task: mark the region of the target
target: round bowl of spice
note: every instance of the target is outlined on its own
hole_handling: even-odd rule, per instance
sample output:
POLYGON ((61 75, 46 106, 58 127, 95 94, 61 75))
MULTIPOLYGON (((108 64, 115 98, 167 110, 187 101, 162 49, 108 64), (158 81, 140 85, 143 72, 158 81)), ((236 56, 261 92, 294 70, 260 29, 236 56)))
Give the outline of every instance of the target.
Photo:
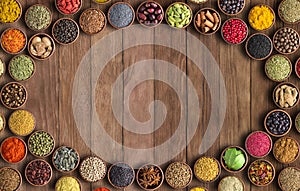
POLYGON ((247 39, 246 44, 246 52, 249 57, 255 60, 263 60, 267 58, 271 55, 273 48, 273 46, 271 38, 266 35, 262 33, 256 33, 254 34, 253 34, 247 39))
POLYGON ((165 172, 165 179, 168 185, 175 189, 181 189, 185 188, 191 183, 193 175, 192 170, 189 165, 183 162, 172 162, 167 168, 165 172))
POLYGON ((50 10, 47 6, 40 4, 36 4, 31 6, 30 6, 25 13, 25 22, 28 27, 32 30, 37 31, 39 31, 47 29, 50 25, 52 21, 52 14, 50 10))
POLYGON ((22 12, 22 7, 19 1, 17 0, 1 0, 0 3, 0 11, 1 9, 0 16, 0 22, 4 24, 7 23, 12 23, 16 22, 21 18, 22 12))
POLYGON ((80 160, 80 158, 78 152, 74 149, 70 147, 66 146, 62 146, 58 148, 54 151, 54 153, 52 159, 53 166, 54 166, 57 171, 64 173, 68 173, 72 172, 78 167, 80 160))
POLYGON ((105 14, 99 9, 95 8, 90 8, 85 10, 84 10, 80 16, 79 20, 79 24, 83 32, 90 35, 96 34, 104 30, 106 26, 106 22, 107 23, 105 14))
POLYGON ((288 24, 296 24, 300 22, 300 11, 299 13, 300 7, 300 2, 297 0, 283 0, 279 5, 278 10, 278 14, 280 19, 284 22, 288 24))
POLYGON ((55 146, 55 141, 52 135, 49 133, 45 131, 41 130, 37 131, 36 131, 29 136, 28 141, 28 149, 31 154, 36 157, 46 157, 50 155, 53 151, 55 146))
POLYGON ((250 26, 254 29, 258 31, 262 31, 270 29, 274 24, 275 22, 275 13, 273 9, 269 6, 267 5, 261 4, 253 7, 251 9, 248 15, 248 19, 250 26))
POLYGON ((31 57, 24 54, 20 54, 13 57, 10 61, 8 66, 8 70, 11 77, 16 81, 24 81, 28 80, 33 77, 33 76, 35 72, 35 64, 32 58, 31 57))
POLYGON ((273 100, 276 106, 282 109, 289 109, 293 108, 298 104, 299 100, 299 91, 298 87, 291 83, 287 82, 284 82, 279 84, 274 88, 273 93, 273 100))
POLYGON ((55 41, 60 44, 63 45, 69 45, 73 43, 78 39, 79 35, 79 27, 77 23, 72 19, 68 18, 60 18, 62 19, 58 19, 53 25, 52 30, 52 35, 55 41))
POLYGON ((93 0, 93 2, 94 2, 101 5, 104 4, 105 4, 111 1, 112 0, 93 0))
POLYGON ((9 163, 14 164, 18 163, 22 161, 26 158, 27 152, 27 148, 26 144, 22 139, 15 137, 8 137, 2 142, 1 147, 1 155, 4 161, 8 162, 9 163))
POLYGON ((96 182, 103 179, 105 177, 107 169, 106 165, 103 160, 98 157, 94 156, 89 156, 82 161, 79 167, 79 172, 81 176, 85 181, 90 182, 96 182))
POLYGON ((27 37, 25 33, 21 30, 16 28, 8 28, 2 33, 1 38, 1 47, 6 53, 11 54, 17 54, 21 52, 25 49, 27 41, 27 37))
POLYGON ((195 15, 194 20, 194 26, 196 29, 200 34, 209 35, 216 33, 219 29, 221 25, 221 17, 219 13, 214 9, 210 8, 202 8, 204 9, 200 9, 195 15))
POLYGON ((296 62, 295 65, 295 72, 298 78, 300 79, 300 57, 299 57, 296 62))
POLYGON ((111 166, 110 167, 108 171, 108 180, 110 184, 114 187, 118 189, 123 189, 129 186, 133 183, 135 178, 135 174, 134 170, 131 166, 127 164, 122 162, 117 162, 119 163, 116 163, 111 166))
POLYGON ((279 163, 288 164, 295 162, 299 156, 299 144, 296 139, 289 137, 282 137, 275 142, 273 149, 273 154, 277 161, 281 162, 279 163))
POLYGON ((164 12, 162 6, 158 3, 154 1, 150 0, 151 1, 148 1, 141 3, 137 9, 136 14, 137 19, 139 23, 143 26, 150 28, 158 26, 162 21, 164 16, 164 12))
POLYGON ((34 128, 35 130, 36 121, 35 123, 35 118, 31 112, 21 109, 23 110, 17 110, 12 113, 9 118, 8 123, 9 128, 12 133, 18 136, 26 136, 33 132, 34 128))
POLYGON ((192 187, 194 188, 190 189, 190 191, 207 191, 209 190, 203 187, 192 187))
POLYGON ((261 131, 254 131, 247 136, 245 143, 245 147, 247 152, 253 157, 258 158, 262 158, 268 155, 272 149, 272 140, 270 136, 265 132, 261 131))
POLYGON ((2 59, 0 57, 0 78, 3 77, 3 76, 5 73, 6 66, 2 59))
POLYGON ((221 173, 221 166, 217 159, 213 157, 204 157, 206 156, 199 158, 196 162, 194 166, 194 172, 195 176, 199 181, 204 182, 206 183, 215 181, 220 175, 221 173))
POLYGON ((267 132, 271 135, 275 137, 279 137, 284 136, 289 132, 292 126, 292 120, 290 116, 286 111, 280 109, 277 109, 270 111, 266 116, 264 120, 264 126, 267 132))
POLYGON ((76 177, 72 176, 64 176, 60 178, 59 178, 55 185, 55 191, 81 191, 81 189, 82 187, 80 182, 76 177))
POLYGON ((230 146, 226 148, 225 148, 221 154, 221 159, 220 159, 222 167, 227 171, 233 173, 235 173, 240 172, 246 168, 248 161, 248 156, 246 152, 242 147, 238 146, 230 146))
POLYGON ((107 16, 108 18, 108 20, 112 27, 113 27, 116 29, 124 29, 132 25, 135 19, 135 15, 133 7, 128 3, 124 2, 116 2, 109 8, 107 16))
POLYGON ((248 177, 251 183, 255 185, 256 186, 266 186, 270 184, 274 180, 275 176, 275 169, 272 163, 266 160, 260 159, 258 159, 251 163, 248 169, 248 177))
POLYGON ((248 28, 246 23, 242 20, 238 18, 230 18, 224 22, 221 28, 221 35, 225 42, 226 42, 231 45, 241 44, 242 43, 246 40, 248 33, 248 28))
POLYGON ((292 72, 292 65, 290 61, 286 56, 278 54, 277 54, 268 58, 265 64, 265 72, 268 78, 273 81, 277 82, 281 82, 287 80, 290 76, 292 72))
POLYGON ((232 16, 236 15, 242 12, 245 6, 245 0, 231 0, 233 1, 225 0, 218 0, 218 6, 222 13, 223 12, 225 15, 232 16))
POLYGON ((9 82, 3 86, 0 92, 1 94, 1 102, 3 105, 4 106, 9 109, 18 109, 25 105, 25 102, 26 104, 28 94, 26 88, 21 84, 17 82, 9 82))
POLYGON ((22 177, 20 172, 16 169, 9 167, 2 167, 0 170, 0 190, 5 191, 17 191, 20 187, 22 183, 22 177))
POLYGON ((55 0, 55 6, 56 8, 61 14, 66 15, 73 15, 75 14, 81 9, 82 5, 82 0, 55 0))
POLYGON ((143 190, 150 191, 156 190, 160 188, 163 183, 164 179, 164 175, 163 171, 159 166, 152 164, 147 164, 138 169, 136 177, 136 180, 138 184, 143 190))
POLYGON ((300 40, 299 35, 297 31, 291 28, 287 27, 283 27, 283 28, 278 29, 275 33, 273 37, 273 41, 274 47, 276 51, 282 54, 292 54, 298 50, 300 45, 300 40))
POLYGON ((193 3, 199 4, 199 5, 207 2, 209 0, 188 0, 193 3))
POLYGON ((300 134, 300 111, 295 118, 295 125, 296 129, 300 134))
POLYGON ((245 189, 245 185, 243 181, 239 178, 235 176, 227 176, 223 178, 222 178, 218 185, 218 191, 244 191, 245 189))
POLYGON ((3 130, 4 131, 6 125, 6 121, 4 116, 1 112, 0 117, 0 134, 3 130))
POLYGON ((55 50, 55 43, 52 37, 49 35, 45 33, 40 33, 33 35, 30 39, 28 45, 28 51, 30 55, 31 56, 36 59, 39 60, 44 60, 50 58, 53 54, 55 50))
POLYGON ((28 163, 25 169, 25 177, 28 183, 34 186, 42 186, 47 185, 50 181, 52 177, 52 169, 50 164, 44 160, 40 159, 36 159, 28 163))
POLYGON ((165 18, 166 22, 173 28, 179 29, 183 29, 189 26, 193 18, 193 13, 191 8, 186 4, 182 2, 175 2, 170 5, 169 6, 166 11, 165 18))
POLYGON ((296 167, 286 167, 279 173, 278 180, 278 184, 281 190, 284 191, 299 191, 300 189, 300 169, 296 167))

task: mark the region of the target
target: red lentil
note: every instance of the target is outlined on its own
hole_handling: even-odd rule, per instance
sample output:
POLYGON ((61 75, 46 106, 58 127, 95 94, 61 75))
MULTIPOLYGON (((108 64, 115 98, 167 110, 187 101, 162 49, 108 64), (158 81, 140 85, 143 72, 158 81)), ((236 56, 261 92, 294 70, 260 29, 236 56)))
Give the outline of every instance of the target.
POLYGON ((76 13, 79 9, 81 5, 81 0, 56 0, 56 4, 58 9, 63 13, 66 14, 72 14, 76 13))
POLYGON ((235 18, 233 19, 226 20, 222 28, 222 34, 225 41, 232 44, 238 44, 243 42, 246 38, 248 33, 248 29, 246 24, 240 19, 235 18))
POLYGON ((2 35, 1 43, 3 48, 8 52, 11 53, 17 53, 19 52, 25 47, 26 43, 26 37, 24 33, 18 29, 7 29, 2 35))
POLYGON ((260 131, 256 131, 258 132, 253 132, 253 133, 249 135, 246 141, 246 148, 249 154, 255 157, 262 157, 268 154, 271 149, 272 145, 270 137, 265 133, 260 131))

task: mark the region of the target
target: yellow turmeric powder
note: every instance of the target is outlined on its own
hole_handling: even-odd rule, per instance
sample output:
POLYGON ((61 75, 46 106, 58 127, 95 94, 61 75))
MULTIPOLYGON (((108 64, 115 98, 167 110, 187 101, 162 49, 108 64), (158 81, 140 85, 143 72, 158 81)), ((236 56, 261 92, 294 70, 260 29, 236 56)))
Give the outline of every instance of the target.
POLYGON ((252 28, 253 28, 260 31, 263 30, 265 30, 271 27, 275 20, 275 16, 273 11, 272 11, 270 7, 263 5, 256 5, 258 6, 253 7, 250 12, 249 15, 249 22, 252 28))
POLYGON ((16 21, 21 15, 21 8, 19 4, 16 0, 0 0, 0 22, 5 23, 11 23, 16 21))

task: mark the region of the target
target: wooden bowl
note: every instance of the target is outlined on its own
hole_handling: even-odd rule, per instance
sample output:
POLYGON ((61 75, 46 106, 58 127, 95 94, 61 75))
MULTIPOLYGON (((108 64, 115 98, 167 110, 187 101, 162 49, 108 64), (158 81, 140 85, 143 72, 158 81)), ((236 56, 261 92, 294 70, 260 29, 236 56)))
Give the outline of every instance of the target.
POLYGON ((60 172, 63 173, 70 173, 76 170, 79 165, 80 161, 80 156, 78 152, 74 148, 67 146, 62 146, 58 147, 53 153, 52 158, 52 163, 55 169, 60 172), (64 171, 59 169, 56 165, 54 161, 55 161, 55 156, 56 152, 57 152, 61 149, 63 148, 66 147, 70 149, 70 148, 74 150, 78 157, 78 161, 74 168, 72 170, 68 171, 64 171))
POLYGON ((19 54, 21 55, 17 55, 12 58, 9 62, 8 67, 8 71, 12 79, 15 81, 21 82, 22 81, 26 81, 30 79, 34 76, 36 68, 34 60, 29 56, 24 54, 19 54), (20 80, 16 78, 14 78, 16 77, 12 75, 11 70, 11 65, 13 60, 21 56, 24 56, 30 59, 33 65, 33 71, 30 77, 26 79, 22 80, 20 80))
POLYGON ((247 153, 251 156, 255 158, 263 158, 268 155, 271 151, 272 149, 272 145, 273 143, 271 137, 266 132, 262 131, 254 131, 248 135, 245 141, 245 146, 247 153), (262 156, 256 156, 254 155, 250 152, 249 151, 247 147, 247 143, 249 138, 254 134, 256 133, 262 133, 267 136, 270 141, 270 148, 266 154, 262 156))
POLYGON ((286 111, 279 109, 275 109, 271 111, 265 116, 264 123, 265 130, 271 135, 275 137, 281 137, 287 135, 291 129, 292 125, 292 120, 290 116, 286 111), (275 134, 271 132, 267 126, 267 118, 270 117, 268 116, 274 112, 281 112, 285 113, 288 117, 290 122, 290 125, 287 131, 283 134, 275 134))
POLYGON ((300 120, 300 112, 299 112, 296 117, 295 120, 295 125, 296 129, 300 134, 300 125, 298 128, 297 125, 297 118, 299 118, 300 120))
POLYGON ((253 6, 250 10, 248 14, 248 20, 249 24, 252 28, 253 29, 256 31, 265 31, 273 27, 276 21, 276 15, 273 9, 269 5, 263 4, 260 4, 253 6), (272 13, 274 17, 274 19, 270 27, 267 28, 262 30, 259 30, 253 27, 250 22, 250 12, 256 7, 258 6, 264 6, 268 8, 272 13))
POLYGON ((57 0, 54 0, 56 9, 57 9, 57 11, 63 15, 67 16, 74 15, 79 12, 83 5, 83 0, 79 0, 80 2, 80 4, 77 11, 76 12, 67 14, 62 12, 59 8, 57 4, 57 0))
POLYGON ((207 2, 209 1, 207 0, 206 0, 202 2, 197 2, 194 0, 190 0, 188 1, 199 5, 206 3, 207 2))
POLYGON ((221 182, 225 180, 223 179, 230 177, 234 177, 238 179, 242 184, 243 186, 243 190, 245 190, 245 184, 243 180, 236 176, 225 176, 225 178, 224 176, 218 184, 218 191, 221 191, 220 185, 221 187, 221 182))
POLYGON ((298 32, 294 29, 289 27, 283 27, 279 29, 278 29, 273 36, 273 45, 275 50, 281 54, 286 55, 292 54, 294 53, 299 49, 300 45, 300 36, 298 32), (290 29, 294 31, 298 37, 298 46, 295 50, 291 52, 285 53, 281 51, 276 47, 275 40, 276 35, 282 30, 283 30, 285 29, 290 29))
POLYGON ((273 55, 267 59, 265 66, 265 73, 269 79, 275 82, 282 82, 288 79, 290 76, 292 72, 292 65, 290 59, 284 55, 278 54, 274 55, 273 55), (289 63, 290 67, 290 71, 288 75, 285 79, 280 80, 276 80, 272 78, 271 77, 268 73, 267 70, 267 65, 268 61, 272 59, 272 58, 276 56, 280 56, 285 58, 289 63))
POLYGON ((26 90, 25 86, 24 86, 21 84, 17 82, 10 82, 6 84, 5 84, 2 88, 0 92, 0 96, 1 94, 0 98, 2 105, 8 109, 14 110, 18 109, 22 107, 26 104, 28 96, 27 90, 26 90), (25 95, 25 100, 23 104, 17 107, 12 107, 8 105, 5 104, 2 96, 3 92, 5 89, 5 88, 10 86, 14 84, 18 84, 16 85, 21 86, 24 91, 25 95))
MULTIPOLYGON (((20 14, 18 18, 13 22, 9 22, 11 23, 15 23, 18 22, 22 15, 22 11, 23 11, 21 3, 20 4, 19 0, 15 0, 17 3, 20 9, 20 14)), ((4 24, 8 24, 10 23, 2 22, 0 19, 0 23, 4 24)))
POLYGON ((27 43, 27 37, 26 33, 22 30, 18 28, 9 28, 5 30, 1 35, 1 46, 2 50, 8 54, 15 55, 19 54, 20 52, 24 51, 25 47, 26 49, 27 43), (4 36, 4 34, 8 31, 13 29, 15 29, 19 31, 23 34, 25 38, 25 42, 24 46, 19 52, 15 52, 15 53, 10 52, 3 47, 2 40, 4 36))
POLYGON ((47 185, 51 180, 52 179, 53 171, 51 165, 46 161, 42 159, 36 159, 32 161, 27 164, 25 170, 25 177, 28 183, 33 186, 38 187, 47 185), (26 173, 28 168, 31 163, 35 162, 37 161, 41 161, 45 163, 49 166, 50 170, 50 177, 48 181, 44 182, 45 183, 41 185, 37 185, 31 182, 28 178, 27 173, 26 173))
POLYGON ((197 180, 199 180, 201 182, 206 183, 210 183, 216 181, 219 177, 221 173, 221 166, 219 162, 216 158, 212 157, 203 156, 201 157, 195 162, 194 167, 194 174, 197 180), (218 165, 219 172, 218 174, 213 180, 209 181, 205 181, 199 178, 196 174, 196 165, 201 158, 202 158, 205 157, 210 158, 216 161, 218 165))
MULTIPOLYGON (((107 171, 107 166, 101 158, 96 156, 90 156, 86 157, 86 158, 82 160, 81 164, 79 166, 79 172, 82 179, 87 182, 92 183, 99 181, 105 178, 107 171), (105 165, 105 172, 103 176, 104 177, 100 179, 95 181, 91 181, 87 179, 87 178, 82 175, 81 167, 82 167, 84 161, 90 158, 96 158, 102 161, 105 165)), ((95 169, 95 166, 94 167, 95 169)))
POLYGON ((251 183, 256 186, 261 187, 267 186, 272 183, 275 177, 276 173, 275 169, 273 165, 270 161, 263 159, 259 159, 254 161, 249 165, 248 172, 248 178, 251 183), (261 185, 255 184, 252 180, 249 173, 251 168, 253 164, 257 162, 261 162, 262 161, 269 164, 271 166, 273 174, 272 178, 267 184, 261 185))
POLYGON ((236 17, 228 19, 222 24, 221 30, 221 34, 222 38, 227 44, 232 45, 236 45, 241 44, 246 40, 249 33, 249 29, 247 25, 242 19, 238 18, 234 18, 236 17), (246 27, 247 31, 247 33, 245 37, 241 42, 237 43, 232 43, 227 41, 224 37, 223 33, 223 29, 226 23, 230 21, 231 20, 238 20, 242 22, 246 27))
POLYGON ((135 19, 135 12, 133 8, 129 3, 125 2, 117 2, 112 5, 111 6, 108 11, 107 16, 108 21, 112 27, 113 27, 118 30, 119 29, 125 29, 131 26, 133 23, 135 19), (128 23, 130 24, 124 27, 120 27, 122 28, 116 26, 112 24, 110 17, 110 13, 112 8, 116 5, 118 5, 119 4, 124 4, 126 5, 131 9, 133 16, 131 23, 128 23))
POLYGON ((27 154, 27 146, 24 140, 21 139, 15 136, 11 136, 13 137, 9 137, 3 140, 0 147, 1 151, 1 156, 4 161, 10 164, 15 164, 20 163, 26 158, 27 154), (3 144, 8 140, 12 138, 15 138, 21 141, 23 144, 25 148, 25 153, 23 157, 20 161, 16 162, 11 162, 9 161, 3 156, 2 149, 3 144))
POLYGON ((187 6, 190 11, 191 15, 191 17, 189 23, 182 27, 181 29, 184 29, 189 26, 193 19, 193 12, 190 6, 187 4, 183 2, 175 2, 171 4, 170 4, 165 12, 165 19, 169 26, 175 29, 180 29, 176 27, 174 27, 169 23, 168 18, 168 14, 167 14, 169 10, 173 5, 178 4, 184 5, 187 6))
POLYGON ((108 171, 108 180, 109 182, 114 188, 119 189, 124 189, 128 187, 133 184, 133 183, 135 179, 135 174, 134 170, 129 164, 122 162, 118 162, 110 166, 109 170, 108 171), (121 164, 125 164, 129 166, 133 173, 133 178, 130 184, 124 187, 120 187, 116 185, 113 184, 110 178, 110 172, 112 168, 113 167, 119 165, 121 164))
POLYGON ((289 169, 294 169, 298 171, 300 171, 300 168, 293 166, 295 167, 291 166, 289 167, 287 167, 281 170, 278 176, 278 185, 282 191, 285 191, 280 182, 280 179, 284 170, 289 169))
POLYGON ((293 84, 294 83, 287 82, 283 82, 279 84, 274 88, 273 93, 273 101, 277 107, 279 107, 281 109, 291 109, 295 107, 299 102, 299 91, 298 87, 293 84), (276 90, 283 85, 288 85, 293 87, 294 89, 295 87, 298 93, 297 100, 295 104, 293 106, 286 108, 281 107, 276 101, 275 103, 276 99, 275 97, 276 97, 275 93, 276 95, 276 90))
POLYGON ((263 60, 267 58, 272 54, 273 48, 273 44, 271 38, 263 33, 256 33, 252 34, 246 41, 246 43, 245 47, 247 55, 252 59, 257 60, 263 60), (262 35, 266 37, 270 42, 271 46, 271 49, 268 55, 262 58, 256 58, 251 55, 248 50, 248 44, 251 38, 257 35, 262 35))
POLYGON ((2 114, 4 113, 0 113, 0 117, 2 118, 3 122, 3 127, 0 131, 0 133, 4 131, 6 126, 6 120, 4 115, 2 114))
MULTIPOLYGON (((15 188, 17 189, 13 191, 18 191, 20 188, 22 184, 22 176, 20 172, 16 169, 11 167, 2 167, 0 170, 1 172, 1 170, 10 169, 16 172, 17 173, 20 180, 20 182, 17 188, 15 188)), ((8 181, 10 181, 9 179, 8 181)))
POLYGON ((193 187, 189 190, 191 190, 199 188, 206 190, 204 191, 208 191, 208 189, 207 188, 198 186, 199 187, 193 187))
POLYGON ((50 9, 46 6, 42 4, 35 4, 31 6, 26 10, 25 15, 25 23, 27 27, 34 31, 38 31, 36 32, 45 30, 51 25, 52 21, 52 13, 50 9), (44 7, 50 15, 50 21, 48 25, 44 28, 39 30, 37 29, 32 28, 29 24, 26 18, 27 18, 28 13, 31 8, 36 7, 34 6, 44 7))
POLYGON ((221 17, 220 15, 215 9, 211 8, 203 8, 199 10, 195 15, 193 21, 195 29, 201 34, 206 35, 211 35, 217 32, 219 29, 221 25, 221 17), (208 10, 214 13, 216 13, 217 17, 219 18, 219 22, 217 27, 216 30, 212 31, 213 32, 208 32, 206 33, 199 29, 199 28, 196 23, 197 17, 199 13, 200 15, 200 12, 208 10))
POLYGON ((36 126, 36 120, 32 112, 29 111, 24 109, 19 109, 21 110, 17 110, 12 113, 11 114, 8 120, 8 126, 10 130, 14 135, 19 136, 27 136, 33 132, 36 126), (31 131, 25 134, 18 134, 18 133, 13 131, 11 127, 11 117, 15 112, 19 112, 17 111, 23 111, 27 112, 32 115, 32 116, 34 120, 34 125, 31 131))
POLYGON ((223 150, 221 154, 220 161, 222 167, 227 171, 231 173, 237 173, 243 171, 246 167, 248 163, 248 159, 249 161, 247 153, 242 147, 238 146, 229 146, 223 150), (226 151, 231 148, 237 148, 235 149, 240 150, 242 151, 244 155, 246 160, 245 161, 245 165, 244 163, 243 167, 238 170, 232 170, 227 167, 223 158, 223 155, 224 157, 226 151))
POLYGON ((3 72, 4 73, 0 74, 0 78, 1 78, 5 75, 6 69, 6 65, 4 61, 0 58, 0 66, 2 62, 3 68, 3 72))
POLYGON ((281 20, 286 24, 298 24, 300 21, 300 20, 299 20, 295 22, 289 22, 284 19, 280 11, 280 8, 285 0, 282 0, 279 5, 278 8, 278 15, 281 20))
POLYGON ((149 28, 153 28, 158 26, 163 20, 163 16, 162 18, 157 24, 153 25, 146 25, 140 21, 139 16, 138 16, 140 8, 145 4, 148 3, 154 3, 160 8, 162 12, 161 14, 164 15, 164 11, 162 6, 157 2, 152 0, 148 0, 143 2, 138 6, 138 7, 136 11, 136 17, 138 22, 144 27, 149 28))
POLYGON ((174 162, 170 164, 167 168, 165 172, 165 180, 169 186, 173 188, 174 189, 181 189, 185 188, 189 186, 191 182, 193 177, 193 173, 192 170, 188 164, 184 162, 174 162), (177 163, 177 164, 181 164, 189 168, 188 169, 188 170, 191 176, 190 180, 189 181, 185 186, 181 187, 176 187, 170 183, 166 177, 167 177, 167 172, 168 170, 171 166, 172 165, 177 163))
POLYGON ((297 64, 298 62, 300 67, 300 57, 299 57, 296 62, 295 65, 295 69, 294 67, 295 71, 295 72, 298 78, 300 79, 300 72, 298 75, 297 68, 297 64))
POLYGON ((142 189, 147 191, 151 191, 158 190, 162 185, 164 181, 164 175, 163 170, 157 165, 151 164, 147 164, 138 169, 136 176, 136 181, 140 187, 142 189), (142 185, 139 180, 139 175, 140 171, 144 168, 148 168, 146 167, 153 167, 158 169, 161 174, 161 179, 159 184, 155 187, 150 188, 146 188, 143 186, 142 185))
POLYGON ((101 5, 109 3, 111 0, 107 0, 106 2, 98 2, 95 0, 91 0, 95 3, 101 5))
POLYGON ((30 153, 34 156, 38 158, 42 157, 45 158, 49 156, 53 153, 55 146, 55 140, 54 138, 50 133, 43 130, 39 130, 34 132, 29 136, 27 143, 28 145, 28 149, 30 153), (47 155, 43 156, 41 156, 37 155, 30 150, 30 141, 33 135, 37 134, 35 133, 39 133, 42 132, 46 133, 52 138, 53 142, 53 146, 51 150, 47 155))
POLYGON ((105 29, 107 24, 107 20, 106 16, 100 9, 96 8, 89 8, 85 10, 81 13, 79 20, 79 25, 83 32, 89 35, 97 34, 104 30, 105 29), (101 14, 102 14, 102 15, 104 18, 104 24, 103 26, 98 32, 94 33, 90 33, 90 32, 85 30, 83 26, 83 20, 82 22, 83 14, 90 11, 91 11, 95 10, 101 14))
POLYGON ((79 179, 74 176, 63 176, 59 178, 55 184, 55 191, 58 191, 56 188, 59 181, 63 178, 69 177, 74 179, 78 182, 80 189, 80 191, 82 190, 82 186, 80 181, 79 180, 79 179))
POLYGON ((61 18, 56 21, 53 25, 52 30, 52 34, 53 38, 58 44, 63 45, 68 45, 72 44, 78 39, 80 32, 78 24, 77 24, 73 19, 69 18, 64 17, 66 18, 61 18), (55 26, 62 20, 68 20, 74 23, 77 29, 77 35, 75 39, 71 42, 69 43, 65 43, 61 42, 58 40, 56 38, 54 34, 54 30, 55 26))
POLYGON ((299 144, 297 140, 291 137, 282 137, 280 138, 276 141, 275 142, 273 148, 273 155, 275 159, 279 162, 283 164, 290 164, 296 161, 298 158, 300 154, 300 149, 299 144), (296 142, 294 143, 296 143, 298 148, 298 152, 295 158, 296 159, 291 160, 293 161, 285 162, 281 161, 280 159, 276 157, 274 149, 275 149, 275 145, 280 141, 283 139, 287 139, 287 138, 292 140, 296 142))
POLYGON ((226 12, 222 9, 220 4, 220 0, 217 1, 218 7, 222 13, 228 16, 235 16, 239 14, 244 10, 246 2, 245 4, 245 0, 244 0, 244 4, 241 10, 238 12, 234 14, 230 14, 226 12))
POLYGON ((52 37, 49 35, 45 33, 38 33, 34 35, 30 38, 30 39, 28 43, 28 44, 27 48, 30 55, 32 57, 37 60, 41 60, 42 61, 48 59, 52 56, 55 51, 55 43, 52 37), (43 58, 36 56, 32 54, 31 49, 32 40, 36 37, 37 37, 37 36, 42 38, 43 37, 48 37, 50 39, 52 47, 52 51, 51 51, 50 55, 45 58, 43 58))

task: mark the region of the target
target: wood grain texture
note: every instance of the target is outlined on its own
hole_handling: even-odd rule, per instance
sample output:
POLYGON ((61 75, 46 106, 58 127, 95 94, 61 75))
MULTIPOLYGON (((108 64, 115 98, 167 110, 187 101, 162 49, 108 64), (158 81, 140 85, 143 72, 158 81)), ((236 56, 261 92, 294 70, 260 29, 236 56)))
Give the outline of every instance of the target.
MULTIPOLYGON (((168 79, 175 80, 184 96, 185 104, 189 103, 188 81, 181 76, 158 68, 161 60, 172 64, 186 75, 197 92, 200 110, 198 128, 192 139, 188 144, 187 135, 190 130, 187 125, 180 132, 182 136, 176 144, 184 144, 189 145, 175 157, 160 166, 165 170, 169 163, 175 161, 185 161, 192 167, 199 156, 199 147, 212 115, 220 117, 220 113, 211 113, 212 100, 221 97, 212 97, 209 85, 205 78, 205 74, 209 71, 209 66, 205 65, 202 72, 196 65, 185 53, 193 50, 202 63, 210 56, 193 46, 191 35, 201 41, 211 53, 223 74, 227 94, 226 101, 227 105, 225 118, 221 132, 217 139, 205 155, 219 158, 223 149, 230 145, 239 145, 243 147, 246 136, 253 130, 263 130, 263 119, 269 111, 276 108, 272 100, 272 92, 277 83, 269 81, 264 73, 264 61, 252 61, 246 55, 244 45, 230 46, 223 41, 219 32, 211 36, 199 35, 192 25, 180 33, 169 27, 161 27, 149 29, 141 27, 144 34, 133 34, 125 29, 115 35, 111 45, 113 52, 132 43, 138 43, 139 38, 145 38, 153 44, 137 46, 126 49, 111 58, 102 72, 99 76, 95 90, 95 105, 98 117, 106 132, 116 143, 102 146, 112 150, 119 144, 129 148, 138 149, 156 148, 165 142, 178 130, 178 126, 182 117, 186 119, 191 113, 181 113, 182 106, 179 97, 174 89, 167 83, 157 80, 159 76, 164 76, 168 79), (129 131, 130 127, 122 128, 128 114, 124 112, 126 100, 129 99, 129 110, 134 118, 141 123, 154 119, 150 125, 155 131, 149 134, 141 135, 129 131), (113 85, 119 77, 123 83, 117 100, 122 109, 119 114, 122 118, 121 122, 116 120, 111 106, 113 85), (145 81, 134 88, 129 97, 124 97, 124 92, 131 82, 139 77, 151 77, 155 79, 145 81), (166 111, 165 119, 158 130, 156 126, 160 125, 158 120, 163 112, 156 101, 151 110, 151 105, 156 99, 164 104, 166 111), (149 59, 149 70, 138 70, 131 66, 149 59), (158 45, 162 40, 167 43, 170 48, 158 45), (127 75, 122 74, 124 70, 128 70, 127 75)), ((105 30, 98 34, 91 36, 85 34, 81 31, 79 39, 73 44, 68 46, 57 45, 55 54, 47 61, 36 61, 36 72, 34 77, 23 84, 28 88, 29 98, 25 108, 33 112, 37 120, 37 129, 42 129, 48 131, 55 137, 57 146, 64 145, 72 146, 78 150, 82 158, 94 154, 92 150, 97 146, 96 142, 102 137, 93 136, 91 122, 87 123, 85 133, 91 137, 87 142, 83 140, 77 128, 72 109, 72 94, 73 88, 80 89, 80 87, 73 87, 75 75, 82 60, 92 46, 108 35, 116 31, 108 24, 105 30)), ((48 1, 38 0, 20 0, 24 11, 31 5, 38 3, 46 4, 53 13, 53 21, 63 17, 55 8, 53 0, 48 1)), ((279 190, 276 180, 268 187, 261 188, 251 185, 247 178, 247 169, 237 175, 244 180, 247 191, 254 191, 259 190, 270 191, 279 190)), ((248 0, 245 9, 238 17, 247 20, 247 16, 251 7, 260 3, 265 3, 277 10, 279 2, 272 0, 248 0)), ((32 187, 25 180, 20 190, 41 191, 53 191, 56 180, 64 174, 54 171, 54 175, 50 184, 41 188, 32 187)), ((216 191, 220 178, 231 174, 222 169, 222 173, 219 179, 213 183, 205 184, 194 179, 189 187, 181 190, 188 190, 195 186, 205 186, 212 191, 216 191)), ((109 7, 119 0, 114 0, 104 5, 98 5, 90 0, 85 0, 81 12, 72 17, 77 21, 82 10, 90 7, 97 7, 107 13, 109 7)), ((171 155, 173 147, 161 153, 156 150, 143 158, 144 163, 161 160, 163 155, 171 155)), ((114 190, 106 180, 91 184, 81 180, 84 191, 91 190, 101 186, 107 187, 114 190)), ((8 27, 15 26, 23 28, 30 38, 34 33, 24 25, 24 13, 22 19, 15 24, 0 25, 1 34, 8 27)), ((277 14, 277 21, 274 27, 264 33, 272 36, 279 27, 289 26, 300 32, 300 25, 286 25, 281 22, 277 14)), ((217 9, 217 0, 211 0, 201 6, 186 1, 191 7, 195 14, 201 7, 211 7, 217 9)), ((0 167, 7 166, 12 166, 17 168, 24 174, 25 165, 34 158, 29 153, 27 159, 19 165, 9 165, 0 159, 0 167)), ((120 157, 124 160, 137 153, 121 153, 113 153, 114 160, 107 163, 119 162, 120 157)), ((287 166, 277 163, 271 154, 267 158, 275 165, 277 172, 287 166)), ((12 135, 7 126, 5 131, 0 133, 0 141, 12 135)), ((156 0, 166 9, 175 0, 156 0)), ((7 64, 12 57, 0 50, 0 57, 7 64)), ((300 110, 300 105, 288 111, 293 119, 300 110)), ((88 76, 96 75, 93 71, 93 62, 88 62, 86 66, 89 70, 88 76)), ((143 0, 126 0, 136 9, 143 0)), ((300 137, 293 126, 289 135, 300 141, 300 137)), ((7 72, 0 82, 1 87, 8 81, 12 81, 7 72)), ((300 83, 294 72, 288 81, 295 83, 299 87, 300 83)), ((287 57, 294 63, 300 55, 299 51, 287 57)), ((141 190, 136 183, 125 190, 131 191, 141 190)), ((0 111, 8 118, 11 112, 1 106, 0 111)), ((88 55, 91 59, 96 58, 100 50, 96 50, 88 55)), ((165 182, 159 190, 164 191, 172 190, 165 182)), ((291 165, 300 167, 300 158, 291 165)), ((222 21, 230 18, 221 13, 222 21)), ((92 91, 92 83, 84 89, 92 91)), ((214 80, 217 84, 221 84, 217 75, 214 80)), ((78 171, 70 174, 80 177, 78 171)), ((256 31, 250 28, 250 35, 256 31)), ((50 34, 51 28, 45 31, 50 34)), ((251 163, 255 158, 250 158, 251 163)), ((50 162, 51 158, 45 159, 50 162)), ((136 20, 134 24, 138 25, 136 20)))

